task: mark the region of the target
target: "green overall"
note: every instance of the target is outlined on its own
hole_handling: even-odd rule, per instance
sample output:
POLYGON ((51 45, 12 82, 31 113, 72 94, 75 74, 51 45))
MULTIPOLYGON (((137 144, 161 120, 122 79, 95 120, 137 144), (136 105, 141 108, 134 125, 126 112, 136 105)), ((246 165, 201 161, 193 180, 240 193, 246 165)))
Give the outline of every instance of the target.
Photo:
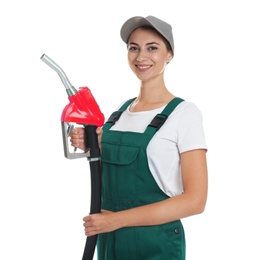
MULTIPOLYGON (((103 127, 102 148, 102 209, 110 210, 115 212, 161 201, 170 198, 158 186, 151 173, 148 164, 146 149, 153 136, 162 125, 177 105, 184 100, 175 97, 164 109, 161 113, 157 115, 147 127, 144 133, 115 131, 110 129, 113 124, 118 120, 121 114, 131 103, 133 99, 129 100, 117 111, 113 113, 103 127)), ((185 243, 184 230, 180 220, 177 220, 166 224, 150 226, 141 226, 124 228, 111 232, 98 235, 98 241, 97 252, 99 260, 185 260, 185 243)))

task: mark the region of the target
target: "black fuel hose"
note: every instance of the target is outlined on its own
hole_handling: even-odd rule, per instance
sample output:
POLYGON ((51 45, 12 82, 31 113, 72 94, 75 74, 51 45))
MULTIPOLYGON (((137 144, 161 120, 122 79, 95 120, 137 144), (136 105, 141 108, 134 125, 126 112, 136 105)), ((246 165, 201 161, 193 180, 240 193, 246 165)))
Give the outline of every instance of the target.
MULTIPOLYGON (((96 131, 97 126, 91 125, 85 125, 85 137, 86 147, 90 149, 90 157, 88 157, 89 162, 90 166, 90 171, 91 191, 90 214, 100 213, 101 209, 101 168, 100 149, 98 143, 98 137, 96 131)), ((94 255, 95 250, 97 241, 97 235, 86 237, 86 241, 83 255, 82 260, 92 260, 94 255)))

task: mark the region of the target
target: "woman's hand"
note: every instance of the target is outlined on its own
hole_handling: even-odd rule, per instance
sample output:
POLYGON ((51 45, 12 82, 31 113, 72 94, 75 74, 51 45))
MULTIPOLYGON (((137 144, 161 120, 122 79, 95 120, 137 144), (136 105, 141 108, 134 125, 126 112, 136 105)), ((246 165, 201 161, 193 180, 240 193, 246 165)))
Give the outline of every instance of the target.
MULTIPOLYGON (((77 127, 72 130, 70 134, 70 139, 71 145, 84 151, 86 151, 85 140, 85 131, 83 127, 77 127)), ((96 132, 98 136, 98 142, 100 149, 101 147, 101 143, 102 131, 103 133, 102 128, 98 127, 97 126, 96 132)))
POLYGON ((83 218, 84 223, 83 225, 85 228, 85 235, 87 236, 91 236, 96 235, 101 233, 110 232, 120 228, 120 226, 116 223, 118 223, 115 212, 107 211, 102 209, 101 213, 97 213, 95 214, 89 215, 83 218))

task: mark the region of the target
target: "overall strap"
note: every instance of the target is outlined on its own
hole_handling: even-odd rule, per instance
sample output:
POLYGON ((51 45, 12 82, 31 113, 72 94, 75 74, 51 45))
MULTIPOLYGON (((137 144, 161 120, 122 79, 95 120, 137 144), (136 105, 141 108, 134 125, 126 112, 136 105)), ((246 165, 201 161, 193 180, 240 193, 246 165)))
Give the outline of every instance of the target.
POLYGON ((127 100, 117 111, 113 112, 106 122, 103 127, 105 130, 109 130, 118 120, 123 112, 125 111, 128 106, 132 103, 135 98, 130 98, 132 99, 127 100))
POLYGON ((184 101, 184 100, 178 97, 175 97, 174 99, 169 102, 162 112, 156 115, 146 129, 145 132, 146 133, 153 135, 160 129, 167 119, 170 114, 171 114, 178 104, 179 104, 184 101))

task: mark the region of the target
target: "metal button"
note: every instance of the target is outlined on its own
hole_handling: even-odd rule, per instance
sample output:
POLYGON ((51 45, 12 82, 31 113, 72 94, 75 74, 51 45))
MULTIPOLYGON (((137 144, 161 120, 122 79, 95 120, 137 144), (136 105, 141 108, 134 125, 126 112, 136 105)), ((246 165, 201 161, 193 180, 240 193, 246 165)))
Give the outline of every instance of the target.
POLYGON ((174 231, 176 234, 179 234, 180 232, 179 228, 175 228, 174 231))

